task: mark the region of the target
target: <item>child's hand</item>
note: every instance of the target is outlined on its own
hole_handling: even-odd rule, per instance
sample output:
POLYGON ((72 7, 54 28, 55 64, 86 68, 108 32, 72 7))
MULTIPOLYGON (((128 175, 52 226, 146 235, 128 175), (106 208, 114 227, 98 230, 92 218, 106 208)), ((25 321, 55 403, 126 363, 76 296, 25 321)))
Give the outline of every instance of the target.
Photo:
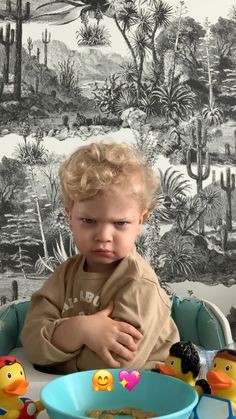
POLYGON ((143 336, 135 327, 125 322, 112 319, 109 317, 113 309, 113 303, 111 302, 106 308, 97 313, 92 315, 84 316, 83 321, 83 326, 81 331, 83 334, 83 340, 85 345, 100 356, 109 367, 114 368, 118 368, 121 366, 120 362, 115 359, 113 355, 120 357, 127 361, 131 361, 134 356, 134 352, 138 349, 134 339, 140 340, 143 336))

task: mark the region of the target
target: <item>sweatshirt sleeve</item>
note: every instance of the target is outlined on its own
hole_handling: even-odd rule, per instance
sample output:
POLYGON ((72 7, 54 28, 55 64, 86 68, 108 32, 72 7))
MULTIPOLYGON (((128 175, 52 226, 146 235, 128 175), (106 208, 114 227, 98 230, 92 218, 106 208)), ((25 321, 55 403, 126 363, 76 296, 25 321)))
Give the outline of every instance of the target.
POLYGON ((168 352, 169 349, 168 340, 168 336, 171 331, 170 321, 172 323, 170 316, 170 308, 167 299, 163 298, 162 290, 151 281, 147 280, 139 281, 131 280, 116 294, 115 308, 111 316, 119 320, 126 321, 134 326, 143 334, 143 338, 137 342, 138 348, 132 361, 123 363, 122 365, 127 368, 142 368, 147 362, 151 355, 155 346, 159 344, 160 346, 165 345, 168 352))
POLYGON ((62 313, 65 297, 65 273, 67 264, 62 264, 57 268, 49 279, 45 281, 42 287, 32 295, 30 308, 27 314, 21 335, 21 341, 29 361, 34 364, 43 365, 49 365, 57 363, 62 363, 70 360, 76 356, 79 353, 80 349, 74 353, 65 353, 60 350, 51 343, 52 337, 56 327, 67 318, 62 318, 62 313))
MULTIPOLYGON (((120 360, 123 368, 143 368, 146 364, 155 365, 155 363, 162 360, 163 355, 159 358, 154 359, 150 362, 154 347, 161 347, 160 353, 165 353, 164 357, 168 353, 170 345, 179 339, 176 332, 176 328, 170 316, 170 309, 168 300, 161 288, 157 287, 152 281, 144 281, 128 280, 125 286, 120 289, 116 295, 114 300, 115 306, 112 314, 112 318, 130 323, 142 332, 144 336, 137 344, 138 348, 132 361, 129 362, 119 358, 114 353, 113 356, 120 360)), ((110 368, 95 353, 84 347, 77 357, 77 368, 83 370, 91 369, 110 368)))

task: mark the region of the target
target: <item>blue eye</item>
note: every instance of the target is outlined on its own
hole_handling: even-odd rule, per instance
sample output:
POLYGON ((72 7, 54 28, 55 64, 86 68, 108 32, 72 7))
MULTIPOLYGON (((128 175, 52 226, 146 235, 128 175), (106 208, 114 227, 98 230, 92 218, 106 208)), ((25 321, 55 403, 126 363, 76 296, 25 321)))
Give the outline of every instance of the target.
POLYGON ((116 226, 121 227, 125 226, 129 223, 126 221, 118 221, 114 223, 116 226))
POLYGON ((85 224, 91 224, 95 223, 95 220, 84 218, 83 217, 82 222, 85 224))

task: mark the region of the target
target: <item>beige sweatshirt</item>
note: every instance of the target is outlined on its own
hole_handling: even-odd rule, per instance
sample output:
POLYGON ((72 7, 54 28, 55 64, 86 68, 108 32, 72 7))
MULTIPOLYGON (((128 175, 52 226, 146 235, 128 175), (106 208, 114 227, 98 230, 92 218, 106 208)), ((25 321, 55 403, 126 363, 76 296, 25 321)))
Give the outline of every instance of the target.
POLYGON ((122 367, 145 369, 153 368, 158 361, 164 361, 168 355, 170 346, 179 339, 177 328, 170 314, 170 302, 164 290, 160 287, 156 275, 149 265, 138 253, 134 252, 133 254, 123 259, 111 274, 85 272, 83 268, 84 262, 84 256, 75 256, 70 258, 58 267, 52 275, 37 292, 32 295, 31 307, 27 316, 21 336, 21 340, 30 361, 35 364, 42 365, 55 364, 55 371, 62 374, 82 370, 108 368, 104 361, 94 352, 85 346, 72 353, 65 353, 52 345, 51 340, 56 327, 64 319, 72 316, 93 314, 106 307, 111 300, 115 303, 112 318, 128 322, 140 330, 145 335, 138 343, 138 349, 132 361, 123 363, 122 367))

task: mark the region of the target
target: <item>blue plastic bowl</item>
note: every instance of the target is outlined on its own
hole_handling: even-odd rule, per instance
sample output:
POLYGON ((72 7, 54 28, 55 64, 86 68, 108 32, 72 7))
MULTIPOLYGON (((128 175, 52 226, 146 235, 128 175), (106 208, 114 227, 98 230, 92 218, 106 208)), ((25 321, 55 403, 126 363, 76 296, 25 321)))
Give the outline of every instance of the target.
MULTIPOLYGON (((57 378, 46 384, 41 391, 41 400, 45 407, 50 418, 53 419, 86 418, 86 410, 95 409, 121 409, 127 407, 132 407, 147 411, 156 412, 155 418, 162 419, 188 419, 194 407, 198 401, 198 397, 197 393, 191 386, 180 380, 169 376, 147 371, 140 370, 141 377, 139 382, 130 392, 119 383, 119 369, 109 369, 114 378, 114 386, 113 391, 94 391, 92 383, 92 378, 96 370, 75 373, 57 378)), ((129 419, 132 417, 125 415, 121 416, 125 419, 129 419)))

